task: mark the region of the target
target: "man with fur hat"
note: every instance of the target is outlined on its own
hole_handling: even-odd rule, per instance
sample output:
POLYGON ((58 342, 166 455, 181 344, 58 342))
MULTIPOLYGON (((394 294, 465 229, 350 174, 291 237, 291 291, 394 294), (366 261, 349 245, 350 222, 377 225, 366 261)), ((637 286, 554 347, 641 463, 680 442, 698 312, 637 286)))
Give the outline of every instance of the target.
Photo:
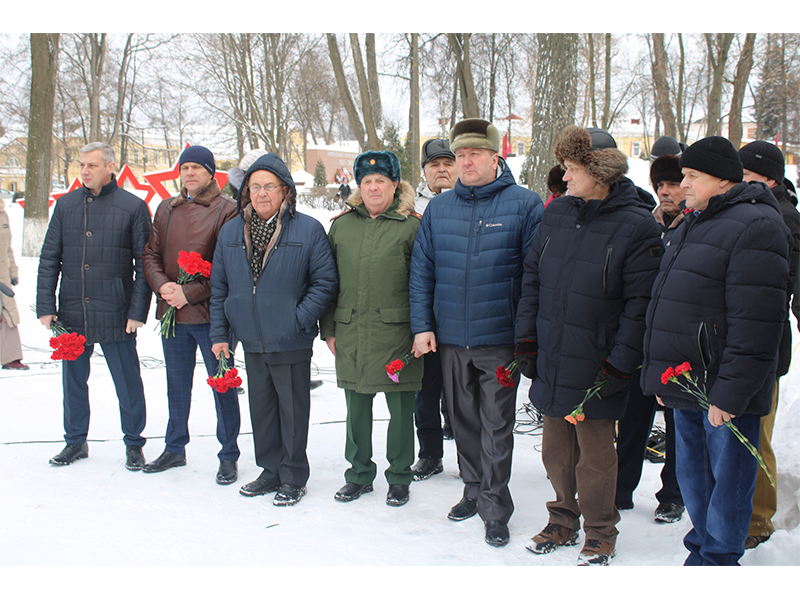
POLYGON ((725 424, 732 423, 754 446, 758 447, 760 418, 769 413, 775 384, 778 350, 787 312, 788 259, 792 243, 791 234, 783 223, 778 202, 763 182, 743 182, 743 168, 737 151, 726 138, 710 135, 683 151, 680 160, 687 208, 691 209, 662 259, 647 312, 641 380, 644 393, 655 394, 659 402, 674 409, 676 436, 676 469, 681 492, 693 527, 683 539, 689 553, 685 565, 736 565, 743 553, 751 517, 758 462, 725 424), (707 397, 708 412, 682 386, 688 379, 671 371, 679 365, 697 381, 707 397))
MULTIPOLYGON (((789 264, 789 276, 787 292, 787 307, 791 302, 791 297, 796 288, 798 269, 800 261, 800 215, 796 207, 798 198, 788 193, 784 172, 784 158, 782 152, 773 144, 763 141, 754 141, 739 149, 739 156, 743 166, 743 180, 749 182, 758 181, 766 184, 779 203, 784 222, 791 232, 793 241, 789 264)), ((772 475, 777 478, 776 460, 771 442, 779 396, 779 378, 788 372, 792 353, 792 338, 791 325, 787 315, 782 334, 771 411, 761 419, 759 451, 772 475)), ((750 528, 744 548, 750 549, 769 539, 774 530, 771 520, 777 509, 777 488, 771 485, 763 470, 758 470, 750 528)))
MULTIPOLYGON (((157 298, 156 318, 161 319, 170 306, 175 309, 175 325, 166 329, 161 336, 166 367, 169 416, 165 438, 165 449, 159 457, 144 466, 144 473, 155 473, 186 465, 185 447, 190 440, 188 424, 191 405, 192 386, 198 346, 209 376, 215 376, 219 362, 211 350, 209 301, 212 294, 209 279, 202 276, 186 283, 177 284, 180 275, 179 252, 196 252, 211 263, 221 227, 236 214, 236 205, 232 199, 222 193, 215 177, 216 168, 213 154, 208 148, 196 145, 187 147, 180 155, 179 164, 182 186, 179 196, 162 201, 156 211, 150 237, 143 253, 144 273, 157 298)), ((236 389, 223 393, 213 392, 217 417, 217 438, 221 445, 216 482, 223 486, 235 482, 238 476, 237 461, 240 454, 237 441, 240 428, 240 413, 236 389)))
MULTIPOLYGON (((618 473, 615 504, 619 510, 634 509, 633 494, 640 482, 644 458, 654 421, 657 404, 654 395, 643 395, 638 378, 634 377, 630 387, 629 399, 624 414, 619 420, 617 430, 618 473)), ((662 230, 662 239, 666 247, 682 220, 685 203, 685 192, 680 185, 683 178, 679 166, 679 157, 673 154, 664 154, 654 157, 650 170, 650 180, 660 203, 652 213, 662 230)), ((672 409, 663 407, 665 426, 665 454, 661 474, 662 488, 654 495, 659 503, 654 512, 655 521, 670 523, 679 521, 685 509, 675 474, 674 423, 672 409)), ((657 147, 666 147, 673 151, 682 152, 677 142, 666 135, 654 145, 653 152, 659 151, 657 147), (672 144, 658 143, 671 140, 672 144)))
POLYGON ((240 495, 254 497, 276 492, 272 504, 276 506, 294 506, 306 493, 310 470, 307 454, 307 445, 310 407, 310 371, 313 343, 318 331, 317 322, 336 293, 337 274, 324 229, 317 220, 296 210, 296 187, 287 166, 275 153, 260 155, 247 169, 240 187, 239 214, 222 226, 216 246, 211 277, 211 351, 216 356, 230 357, 230 337, 232 333, 244 350, 256 464, 263 470, 258 477, 240 488, 240 495))
POLYGON ((628 169, 627 159, 607 132, 567 125, 557 137, 554 148, 556 160, 565 167, 568 195, 548 208, 525 264, 522 294, 516 321, 517 363, 522 374, 532 379, 529 398, 543 414, 542 459, 557 498, 547 503, 549 523, 526 547, 538 555, 577 543, 581 516, 586 540, 578 558, 578 565, 606 565, 614 555, 619 515, 614 503, 617 463, 614 441, 615 422, 623 414, 628 395, 628 387, 642 360, 641 343, 644 330, 643 317, 663 249, 659 228, 652 216, 653 198, 624 176, 628 169), (582 407, 585 418, 565 419, 588 397, 582 407), (586 391, 598 389, 592 397, 586 391))
POLYGON ((345 483, 333 497, 340 502, 351 502, 372 491, 377 469, 372 457, 373 400, 378 392, 384 392, 390 416, 387 432, 386 457, 389 465, 384 474, 388 485, 386 504, 397 508, 409 501, 409 486, 413 478, 411 467, 414 457, 414 434, 413 415, 416 392, 421 387, 423 362, 409 356, 414 339, 409 324, 409 262, 420 219, 413 209, 414 189, 401 179, 400 162, 390 151, 367 151, 355 157, 354 174, 358 189, 348 202, 350 209, 335 217, 329 231, 329 238, 339 275, 338 295, 331 304, 320 323, 321 335, 335 357, 337 385, 344 390, 347 409, 347 436, 344 455, 351 466, 345 471, 345 483), (387 374, 387 365, 399 359, 405 363, 391 378, 387 374))
POLYGON ((516 389, 502 386, 495 374, 499 366, 506 366, 514 360, 514 317, 522 283, 522 262, 532 243, 543 212, 542 199, 535 193, 517 185, 507 163, 499 156, 500 136, 496 127, 484 119, 470 118, 457 123, 449 133, 450 148, 455 154, 458 179, 453 190, 441 194, 425 209, 411 260, 411 327, 415 334, 415 356, 441 351, 445 398, 451 419, 464 489, 462 499, 449 511, 448 518, 457 522, 479 514, 485 523, 485 541, 492 546, 505 546, 509 540, 508 523, 514 508, 508 485, 511 471, 516 389))
MULTIPOLYGON (((419 444, 419 459, 412 467, 415 480, 424 480, 443 471, 443 439, 452 439, 452 428, 443 395, 443 384, 440 355, 431 352, 424 355, 424 371, 422 387, 417 394, 414 416, 419 444), (441 424, 444 416, 444 428, 441 424)), ((457 176, 455 162, 455 156, 451 150, 447 139, 434 138, 426 141, 423 145, 421 155, 421 164, 425 178, 418 186, 414 209, 422 215, 431 200, 443 192, 454 187, 457 176)))

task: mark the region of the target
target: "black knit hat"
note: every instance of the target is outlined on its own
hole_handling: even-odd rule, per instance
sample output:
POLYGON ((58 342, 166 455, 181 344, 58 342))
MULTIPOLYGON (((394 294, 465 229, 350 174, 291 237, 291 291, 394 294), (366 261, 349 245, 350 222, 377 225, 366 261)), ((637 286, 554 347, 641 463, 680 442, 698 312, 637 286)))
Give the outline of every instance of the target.
POLYGON ((746 145, 739 150, 739 156, 744 168, 774 180, 778 183, 782 182, 784 178, 785 168, 784 157, 781 151, 774 144, 764 141, 755 141, 746 145))
POLYGON ((197 145, 187 147, 181 154, 179 160, 179 166, 181 166, 185 163, 190 162, 198 164, 202 166, 213 176, 216 170, 215 160, 212 152, 206 147, 197 145))
POLYGON ((436 158, 444 156, 455 160, 455 155, 450 149, 449 141, 447 139, 435 138, 428 140, 423 144, 421 154, 421 166, 423 169, 428 162, 436 158))
POLYGON ((665 181, 677 183, 681 182, 683 178, 679 164, 679 157, 671 154, 666 154, 655 159, 651 165, 650 172, 650 178, 651 184, 654 190, 658 191, 658 185, 665 181))
POLYGON ((689 168, 732 182, 737 183, 743 181, 743 168, 737 151, 729 140, 720 136, 709 136, 696 142, 684 150, 679 160, 679 168, 689 168))

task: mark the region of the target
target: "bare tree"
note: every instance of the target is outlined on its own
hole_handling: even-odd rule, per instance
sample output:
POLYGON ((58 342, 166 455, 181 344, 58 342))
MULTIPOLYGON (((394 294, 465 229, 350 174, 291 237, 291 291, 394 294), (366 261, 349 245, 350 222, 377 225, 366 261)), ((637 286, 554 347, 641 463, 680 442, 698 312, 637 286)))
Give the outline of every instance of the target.
POLYGON ((31 86, 26 169, 24 222, 22 254, 29 257, 38 256, 47 229, 50 188, 52 175, 51 164, 53 122, 56 74, 58 66, 59 34, 30 34, 31 58, 31 86))
POLYGON ((706 136, 719 135, 721 130, 721 104, 723 80, 729 52, 734 37, 733 33, 722 33, 712 34, 704 33, 707 49, 707 57, 710 68, 710 75, 711 79, 707 99, 707 110, 706 115, 707 127, 706 136))
POLYGON ((453 54, 456 60, 457 67, 456 71, 458 80, 462 111, 465 118, 476 118, 480 117, 480 112, 473 79, 472 70, 472 65, 470 55, 470 41, 472 34, 466 33, 449 33, 447 36, 453 54))
POLYGON ((729 115, 729 121, 728 138, 737 150, 741 143, 743 131, 742 126, 742 112, 745 93, 747 84, 754 61, 753 55, 756 37, 755 33, 747 33, 745 38, 736 68, 733 84, 733 90, 729 115))
POLYGON ((656 100, 656 113, 664 127, 664 134, 677 139, 678 135, 678 127, 675 113, 672 108, 670 93, 670 84, 668 80, 668 73, 669 61, 665 46, 663 33, 654 33, 646 36, 651 46, 651 74, 656 100))
POLYGON ((359 144, 362 149, 378 149, 380 146, 376 140, 368 140, 366 131, 352 96, 347 80, 338 46, 338 42, 335 34, 329 33, 326 34, 331 62, 338 89, 352 130, 359 144))
MULTIPOLYGON (((369 84, 364 66, 358 34, 351 33, 350 38, 351 50, 353 58, 361 101, 361 106, 367 138, 368 149, 376 150, 382 147, 377 132, 376 120, 373 115, 373 103, 372 96, 380 94, 379 90, 375 90, 371 89, 369 84)), ((375 49, 374 44, 370 48, 374 54, 375 49)), ((374 62, 376 60, 374 56, 371 60, 374 62)))

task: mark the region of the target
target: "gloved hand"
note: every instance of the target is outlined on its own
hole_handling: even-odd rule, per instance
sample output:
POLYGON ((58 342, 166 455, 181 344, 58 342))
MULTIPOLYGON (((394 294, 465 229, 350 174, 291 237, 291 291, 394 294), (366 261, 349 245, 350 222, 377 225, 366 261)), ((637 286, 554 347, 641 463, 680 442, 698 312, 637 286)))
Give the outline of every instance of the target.
POLYGON ((18 277, 15 277, 11 278, 10 282, 12 286, 16 286, 17 285, 19 281, 18 277))
POLYGON ((596 376, 593 386, 603 383, 598 393, 600 397, 606 398, 626 389, 631 384, 631 374, 621 372, 612 365, 606 360, 601 369, 596 376))
POLYGON ((516 344, 515 349, 515 358, 517 367, 520 373, 531 380, 536 379, 537 375, 538 343, 534 340, 527 339, 516 344))

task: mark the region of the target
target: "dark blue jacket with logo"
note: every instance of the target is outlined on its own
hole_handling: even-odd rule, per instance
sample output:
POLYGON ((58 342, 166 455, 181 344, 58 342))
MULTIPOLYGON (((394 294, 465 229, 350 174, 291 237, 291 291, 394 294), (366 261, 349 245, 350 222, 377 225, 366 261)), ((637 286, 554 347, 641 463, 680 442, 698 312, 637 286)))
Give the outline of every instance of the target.
POLYGON ((459 180, 453 190, 441 194, 431 201, 424 213, 417 234, 411 260, 410 277, 411 327, 414 334, 430 331, 436 332, 439 343, 465 348, 514 344, 514 324, 522 280, 522 262, 532 243, 543 214, 543 203, 536 193, 517 185, 507 165, 501 160, 502 171, 494 181, 481 186, 465 186, 459 180))
MULTIPOLYGON (((525 275, 516 326, 516 341, 529 339, 538 341, 537 377, 531 384, 530 399, 548 417, 563 417, 581 402, 606 360, 623 373, 635 374, 641 363, 645 313, 663 249, 660 228, 650 212, 655 204, 651 196, 624 177, 612 185, 606 199, 586 201, 570 196, 555 199, 549 205, 532 248, 525 260, 525 275)), ((605 398, 592 398, 583 408, 587 418, 616 419, 622 417, 627 399, 627 391, 605 398)))
POLYGON ((646 319, 647 329, 644 340, 644 362, 641 376, 642 388, 646 394, 658 394, 669 408, 702 410, 697 402, 674 383, 662 384, 661 376, 667 369, 689 361, 694 375, 706 389, 711 404, 734 415, 751 414, 766 415, 771 407, 777 362, 777 353, 787 312, 788 258, 792 242, 790 232, 783 222, 778 202, 764 184, 742 182, 723 194, 712 197, 706 209, 697 214, 688 213, 667 248, 654 284, 646 319))
POLYGON ((318 331, 318 321, 338 291, 338 277, 329 242, 323 227, 315 218, 295 212, 296 188, 288 170, 275 154, 266 154, 257 159, 247 172, 242 184, 240 198, 241 213, 226 223, 220 231, 214 256, 210 281, 212 290, 210 336, 213 343, 228 343, 231 330, 246 352, 260 353, 310 350, 318 331), (265 253, 262 272, 255 283, 250 265, 252 250, 249 230, 252 211, 247 186, 251 174, 258 170, 267 170, 278 176, 289 188, 276 218, 280 220, 265 253))

